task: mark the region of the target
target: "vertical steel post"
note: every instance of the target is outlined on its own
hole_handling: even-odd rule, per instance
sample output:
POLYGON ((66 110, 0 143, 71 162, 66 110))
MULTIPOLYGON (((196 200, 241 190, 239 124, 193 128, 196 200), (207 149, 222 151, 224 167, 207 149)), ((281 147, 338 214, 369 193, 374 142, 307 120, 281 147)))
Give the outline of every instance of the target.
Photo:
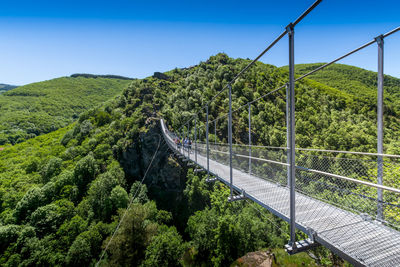
POLYGON ((229 108, 228 127, 228 133, 229 151, 229 155, 230 173, 230 194, 231 200, 233 197, 233 175, 232 156, 232 89, 231 84, 228 84, 229 94, 229 108))
POLYGON ((186 146, 187 150, 188 159, 190 159, 190 155, 189 152, 190 154, 189 147, 189 141, 190 131, 189 133, 190 129, 189 128, 190 126, 188 121, 187 128, 187 148, 186 146))
POLYGON ((182 126, 182 134, 181 143, 181 147, 182 155, 185 156, 185 153, 183 145, 184 137, 184 126, 182 126))
POLYGON ((249 129, 248 133, 249 145, 249 173, 251 176, 252 171, 251 164, 252 151, 251 144, 251 105, 249 102, 248 107, 248 123, 249 129))
POLYGON ((290 107, 289 105, 290 101, 289 84, 286 84, 286 114, 287 138, 287 149, 286 153, 287 157, 287 163, 289 164, 287 167, 287 187, 290 187, 290 149, 289 145, 290 133, 290 113, 289 111, 290 107))
POLYGON ((210 176, 209 165, 209 116, 208 105, 206 105, 206 138, 207 154, 207 178, 208 180, 210 176))
POLYGON ((214 144, 216 147, 217 142, 217 130, 216 132, 217 126, 217 120, 216 118, 214 122, 215 122, 214 133, 215 137, 214 140, 215 138, 214 142, 215 140, 214 144))
MULTIPOLYGON (((383 105, 384 87, 383 89, 384 83, 384 70, 383 72, 384 64, 384 40, 382 35, 376 38, 378 46, 378 80, 377 85, 378 89, 377 108, 377 154, 383 154, 383 105)), ((383 220, 384 216, 383 215, 383 208, 382 204, 383 198, 383 194, 382 189, 378 189, 378 197, 377 218, 383 220)), ((378 159, 378 173, 377 171, 378 184, 381 185, 383 184, 383 157, 379 155, 377 159, 378 159)))
POLYGON ((195 161, 197 164, 197 118, 196 116, 195 123, 195 135, 194 133, 195 140, 195 144, 194 142, 195 148, 194 147, 195 152, 195 161))
POLYGON ((290 156, 290 245, 294 248, 296 247, 295 243, 296 241, 295 232, 296 228, 295 221, 295 90, 294 67, 294 27, 292 23, 287 26, 288 35, 289 39, 289 84, 290 106, 290 136, 289 140, 290 156))

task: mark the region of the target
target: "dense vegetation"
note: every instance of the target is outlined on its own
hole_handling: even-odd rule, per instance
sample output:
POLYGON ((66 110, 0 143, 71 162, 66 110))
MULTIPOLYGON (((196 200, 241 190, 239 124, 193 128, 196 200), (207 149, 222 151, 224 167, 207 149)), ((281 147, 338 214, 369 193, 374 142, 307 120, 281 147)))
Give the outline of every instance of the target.
MULTIPOLYGON (((230 203, 226 201, 229 191, 221 183, 207 184, 203 176, 196 173, 170 154, 164 143, 157 149, 160 138, 157 117, 164 117, 176 130, 232 78, 249 61, 240 59, 232 59, 223 54, 219 54, 193 68, 173 70, 162 75, 134 81, 115 99, 81 114, 75 124, 6 148, 0 154, 0 265, 11 266, 55 265, 66 266, 82 266, 94 264, 110 240, 112 233, 135 193, 140 192, 128 211, 120 228, 110 244, 101 265, 144 266, 227 266, 248 252, 266 248, 281 248, 288 238, 288 225, 266 211, 247 201, 230 203), (142 179, 154 153, 156 157, 143 185, 138 182, 142 179)), ((297 120, 296 125, 298 146, 371 151, 375 150, 375 104, 348 89, 326 84, 316 78, 297 83, 297 120)), ((284 107, 284 92, 279 92, 253 104, 253 141, 258 144, 277 146, 285 145, 286 135, 284 107)), ((285 83, 287 79, 287 70, 258 63, 233 85, 234 109, 285 83)), ((245 109, 234 114, 234 138, 236 143, 245 143, 247 113, 245 109)), ((323 248, 312 251, 319 265, 343 265, 342 261, 323 248)), ((216 99, 210 106, 210 120, 227 112, 227 101, 225 96, 216 99)), ((396 129, 391 123, 387 123, 386 149, 396 152, 396 129)), ((218 121, 217 138, 221 143, 226 139, 226 118, 218 121)), ((386 121, 395 120, 397 110, 389 108, 386 121)), ((300 265, 303 261, 302 255, 290 259, 300 265)), ((355 78, 365 70, 353 69, 355 78)), ((204 126, 205 119, 202 113, 199 124, 204 126)), ((393 79, 395 89, 399 80, 393 79)), ((203 127, 200 138, 205 137, 203 127)), ((314 262, 308 257, 307 264, 314 262)), ((85 79, 81 78, 60 78, 65 79, 85 79)), ((398 99, 393 93, 393 101, 398 99)))
MULTIPOLYGON (((357 67, 339 64, 335 64, 325 69, 313 74, 308 78, 336 89, 345 94, 348 101, 352 101, 354 106, 358 106, 360 109, 357 113, 363 113, 367 116, 364 121, 370 120, 371 124, 376 124, 377 83, 377 76, 376 72, 368 71, 357 67)), ((384 94, 385 146, 386 153, 390 153, 399 154, 399 137, 398 133, 400 129, 399 127, 400 101, 400 79, 385 75, 384 78, 384 94)), ((313 69, 318 67, 323 64, 301 64, 296 66, 296 73, 303 74, 313 69)), ((369 151, 376 152, 372 147, 369 151)), ((353 107, 352 111, 357 111, 353 107)), ((362 130, 367 132, 367 129, 362 130)), ((373 131, 376 132, 374 127, 373 131)))
POLYGON ((128 85, 130 81, 126 80, 103 78, 82 78, 84 77, 72 78, 64 77, 47 81, 30 84, 16 88, 0 95, 0 146, 8 143, 14 144, 39 135, 50 132, 65 126, 76 120, 81 112, 94 107, 108 100, 121 92, 128 85))

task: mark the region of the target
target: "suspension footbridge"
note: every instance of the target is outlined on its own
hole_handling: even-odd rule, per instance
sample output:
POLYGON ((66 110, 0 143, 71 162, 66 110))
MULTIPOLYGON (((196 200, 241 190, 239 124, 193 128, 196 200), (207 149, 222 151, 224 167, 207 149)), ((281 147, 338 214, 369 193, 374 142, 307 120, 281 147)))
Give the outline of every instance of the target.
MULTIPOLYGON (((396 231, 373 219, 366 214, 358 214, 312 197, 299 190, 296 194, 296 228, 309 235, 310 239, 305 241, 306 245, 322 244, 354 264, 372 266, 397 266, 400 262, 400 232, 396 231)), ((233 178, 232 188, 240 194, 230 200, 239 200, 243 198, 247 198, 257 203, 285 221, 290 222, 290 187, 278 183, 279 178, 270 176, 266 180, 262 175, 252 174, 238 168, 233 168, 233 178)), ((177 146, 174 141, 176 136, 167 129, 163 120, 161 120, 161 127, 164 133, 164 137, 170 148, 184 159, 194 163, 225 184, 231 187, 230 176, 230 168, 226 161, 227 156, 226 147, 216 147, 210 150, 207 158, 207 150, 204 144, 199 144, 190 150, 177 146)), ((253 158, 253 164, 257 165, 256 161, 267 161, 269 159, 253 158)), ((243 154, 235 154, 237 158, 249 156, 243 154)), ((282 166, 287 165, 281 162, 282 166)), ((297 246, 302 245, 300 242, 297 246)))
POLYGON ((318 0, 283 31, 275 40, 197 111, 193 112, 186 122, 180 123, 180 129, 171 129, 167 125, 172 125, 161 119, 161 127, 165 140, 172 151, 184 161, 196 166, 198 171, 206 171, 208 181, 218 180, 230 187, 230 196, 228 201, 239 201, 243 199, 250 199, 290 224, 290 239, 285 249, 292 254, 320 245, 324 246, 356 266, 400 266, 400 189, 395 187, 393 181, 400 173, 400 156, 384 154, 383 143, 383 86, 384 78, 383 65, 384 39, 399 31, 400 27, 379 36, 351 51, 305 74, 295 77, 294 66, 294 29, 322 0, 318 0), (296 147, 295 116, 295 86, 297 82, 373 44, 377 44, 378 52, 377 97, 377 153, 328 150, 296 147), (232 111, 232 85, 265 54, 287 34, 289 43, 289 69, 288 82, 277 88, 273 88, 261 96, 232 111), (252 144, 252 120, 251 107, 260 100, 286 89, 286 147, 272 147, 252 144), (241 139, 234 143, 232 131, 233 113, 248 108, 248 144, 244 145, 241 139), (227 93, 229 112, 218 117, 212 121, 209 120, 209 107, 223 92, 227 93), (217 120, 227 120, 227 143, 217 143, 217 120), (184 147, 177 141, 187 137, 195 141, 192 147, 184 147), (304 240, 296 240, 296 228, 309 236, 304 240), (209 139, 210 124, 214 127, 214 143, 209 139), (202 131, 206 136, 199 136, 202 131))

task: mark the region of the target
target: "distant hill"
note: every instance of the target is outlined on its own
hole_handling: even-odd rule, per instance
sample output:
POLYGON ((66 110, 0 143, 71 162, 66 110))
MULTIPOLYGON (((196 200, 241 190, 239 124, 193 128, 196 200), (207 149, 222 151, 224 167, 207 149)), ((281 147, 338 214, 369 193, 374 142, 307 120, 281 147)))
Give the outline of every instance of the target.
POLYGON ((18 87, 18 86, 6 84, 0 84, 0 94, 1 94, 5 92, 18 87))
POLYGON ((77 76, 76 78, 68 77, 64 77, 36 83, 25 85, 6 92, 0 95, 0 145, 7 143, 13 144, 35 136, 50 132, 67 125, 77 119, 80 113, 86 110, 94 107, 112 98, 121 92, 131 82, 127 79, 109 78, 88 78, 77 76))

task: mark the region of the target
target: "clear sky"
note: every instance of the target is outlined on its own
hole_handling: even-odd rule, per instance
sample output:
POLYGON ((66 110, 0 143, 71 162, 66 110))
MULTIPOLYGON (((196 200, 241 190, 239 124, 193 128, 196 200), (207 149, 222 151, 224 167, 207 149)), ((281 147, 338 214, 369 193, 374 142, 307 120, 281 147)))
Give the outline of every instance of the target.
MULTIPOLYGON (((314 0, 266 0, 262 1, 248 0, 204 0, 200 1, 122 0, 105 1, 65 0, 20 0, 18 1, 0 1, 0 82, 19 85, 77 73, 112 74, 141 78, 152 75, 156 71, 166 71, 174 68, 194 65, 219 52, 224 52, 232 57, 253 58, 259 53, 276 37, 280 34, 288 23, 295 20, 306 8, 312 4, 314 0)), ((355 48, 380 34, 385 33, 400 25, 400 1, 384 0, 323 0, 321 4, 296 27, 295 40, 295 63, 327 62, 355 48)), ((400 78, 400 32, 385 39, 385 73, 400 78)), ((341 62, 375 70, 377 62, 377 49, 375 44, 371 47, 341 62)), ((287 37, 260 61, 280 66, 287 65, 287 37)))

